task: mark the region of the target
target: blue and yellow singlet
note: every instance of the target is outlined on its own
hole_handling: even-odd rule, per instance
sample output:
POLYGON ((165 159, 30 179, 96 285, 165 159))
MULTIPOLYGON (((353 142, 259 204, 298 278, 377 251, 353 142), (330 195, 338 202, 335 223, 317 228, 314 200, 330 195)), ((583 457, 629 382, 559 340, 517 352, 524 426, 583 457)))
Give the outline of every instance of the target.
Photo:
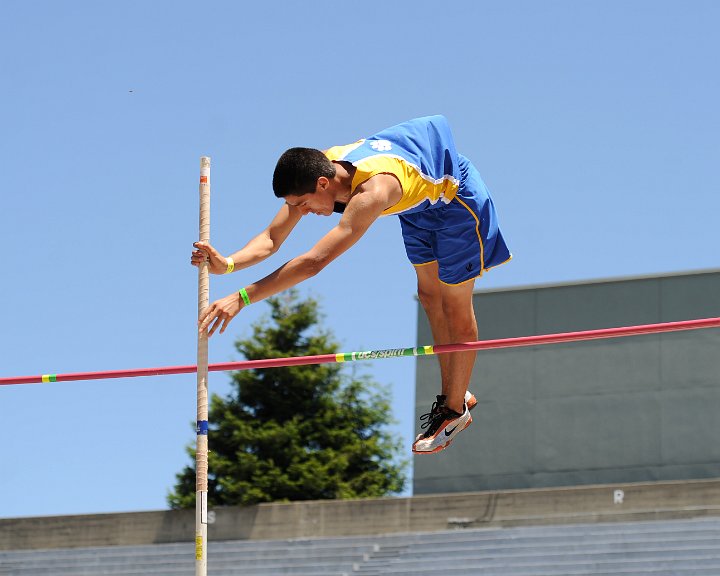
POLYGON ((437 115, 415 119, 386 129, 370 137, 348 145, 332 147, 324 152, 331 161, 348 161, 356 168, 352 183, 352 191, 372 176, 382 173, 392 174, 398 179, 404 194, 398 203, 384 211, 384 215, 416 212, 441 202, 448 204, 457 193, 460 182, 460 172, 457 153, 449 125, 445 117, 437 115))
POLYGON ((372 136, 349 145, 332 147, 324 152, 330 161, 347 161, 356 169, 351 186, 352 193, 361 184, 377 174, 388 173, 399 179, 403 194, 397 203, 384 211, 383 215, 399 215, 407 256, 415 267, 437 262, 440 282, 453 285, 461 284, 481 275, 486 270, 508 261, 511 257, 499 228, 496 214, 490 194, 476 169, 469 160, 457 152, 449 124, 445 117, 437 115, 414 119, 386 129, 372 136))

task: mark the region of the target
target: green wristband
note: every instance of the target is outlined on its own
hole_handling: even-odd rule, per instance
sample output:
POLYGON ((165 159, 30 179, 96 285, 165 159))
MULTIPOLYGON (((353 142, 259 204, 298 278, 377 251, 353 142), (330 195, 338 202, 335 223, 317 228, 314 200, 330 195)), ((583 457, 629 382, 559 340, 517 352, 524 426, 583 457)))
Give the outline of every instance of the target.
POLYGON ((239 294, 243 301, 246 306, 250 305, 251 303, 250 299, 245 288, 243 288, 239 290, 239 294))

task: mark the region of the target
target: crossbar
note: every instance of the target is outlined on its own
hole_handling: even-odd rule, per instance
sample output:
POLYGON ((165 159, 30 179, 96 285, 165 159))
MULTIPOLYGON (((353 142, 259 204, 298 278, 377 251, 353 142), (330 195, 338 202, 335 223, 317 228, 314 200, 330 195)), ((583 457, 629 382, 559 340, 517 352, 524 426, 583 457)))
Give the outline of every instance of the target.
MULTIPOLYGON (((720 327, 720 317, 622 327, 518 337, 452 344, 331 354, 239 361, 209 364, 208 371, 226 371, 259 369, 389 358, 422 356, 458 352, 533 346, 622 337, 720 327)), ((186 365, 151 368, 58 374, 48 374, 32 376, 6 377, 0 378, 0 385, 10 385, 139 377, 194 373, 198 370, 196 365, 186 365)))

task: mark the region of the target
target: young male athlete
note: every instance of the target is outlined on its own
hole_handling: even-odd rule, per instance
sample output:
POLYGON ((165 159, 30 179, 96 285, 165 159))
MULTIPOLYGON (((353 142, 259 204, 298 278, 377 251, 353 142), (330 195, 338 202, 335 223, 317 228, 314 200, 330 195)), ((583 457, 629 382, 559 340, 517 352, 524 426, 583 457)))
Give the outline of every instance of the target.
MULTIPOLYGON (((428 317, 435 345, 478 340, 478 334, 472 299, 475 278, 488 269, 510 260, 510 254, 499 230, 494 205, 480 175, 468 159, 458 153, 446 118, 432 115, 399 124, 350 145, 332 147, 325 151, 307 148, 290 148, 279 159, 272 178, 275 195, 286 201, 267 228, 227 259, 207 243, 197 242, 190 262, 197 266, 206 260, 212 273, 221 274, 252 266, 276 252, 302 217, 310 213, 329 217, 334 212, 343 213, 338 223, 307 253, 297 256, 266 277, 210 305, 199 319, 200 332, 209 328, 209 337, 219 328, 221 334, 243 307, 273 295, 312 277, 357 242, 376 219, 385 215, 399 215, 407 256, 415 268, 418 280, 418 297, 428 317)), ((438 356, 441 372, 441 392, 428 413, 421 416, 423 433, 419 434, 411 449, 419 455, 443 450, 472 420, 469 410, 478 402, 467 390, 476 354, 472 351, 438 356)))

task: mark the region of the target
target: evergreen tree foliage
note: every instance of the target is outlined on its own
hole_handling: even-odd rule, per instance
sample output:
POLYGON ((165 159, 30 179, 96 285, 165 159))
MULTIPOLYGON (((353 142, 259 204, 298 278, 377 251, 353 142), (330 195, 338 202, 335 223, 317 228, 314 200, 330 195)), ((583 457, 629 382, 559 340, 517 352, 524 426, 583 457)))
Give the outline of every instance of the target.
MULTIPOLYGON (((345 375, 340 364, 315 365, 241 371, 233 373, 233 390, 224 398, 212 394, 209 413, 209 504, 213 506, 251 504, 263 502, 378 497, 400 492, 404 488, 406 462, 399 460, 401 443, 385 429, 392 421, 389 393, 366 376, 345 375)), ((248 360, 335 353, 339 351, 331 332, 319 326, 319 304, 313 299, 301 300, 295 289, 267 300, 271 310, 270 316, 254 324, 252 338, 238 340, 235 347, 248 360)), ((187 450, 194 462, 178 474, 174 491, 169 494, 168 503, 173 508, 195 507, 195 449, 190 445, 187 450)))

